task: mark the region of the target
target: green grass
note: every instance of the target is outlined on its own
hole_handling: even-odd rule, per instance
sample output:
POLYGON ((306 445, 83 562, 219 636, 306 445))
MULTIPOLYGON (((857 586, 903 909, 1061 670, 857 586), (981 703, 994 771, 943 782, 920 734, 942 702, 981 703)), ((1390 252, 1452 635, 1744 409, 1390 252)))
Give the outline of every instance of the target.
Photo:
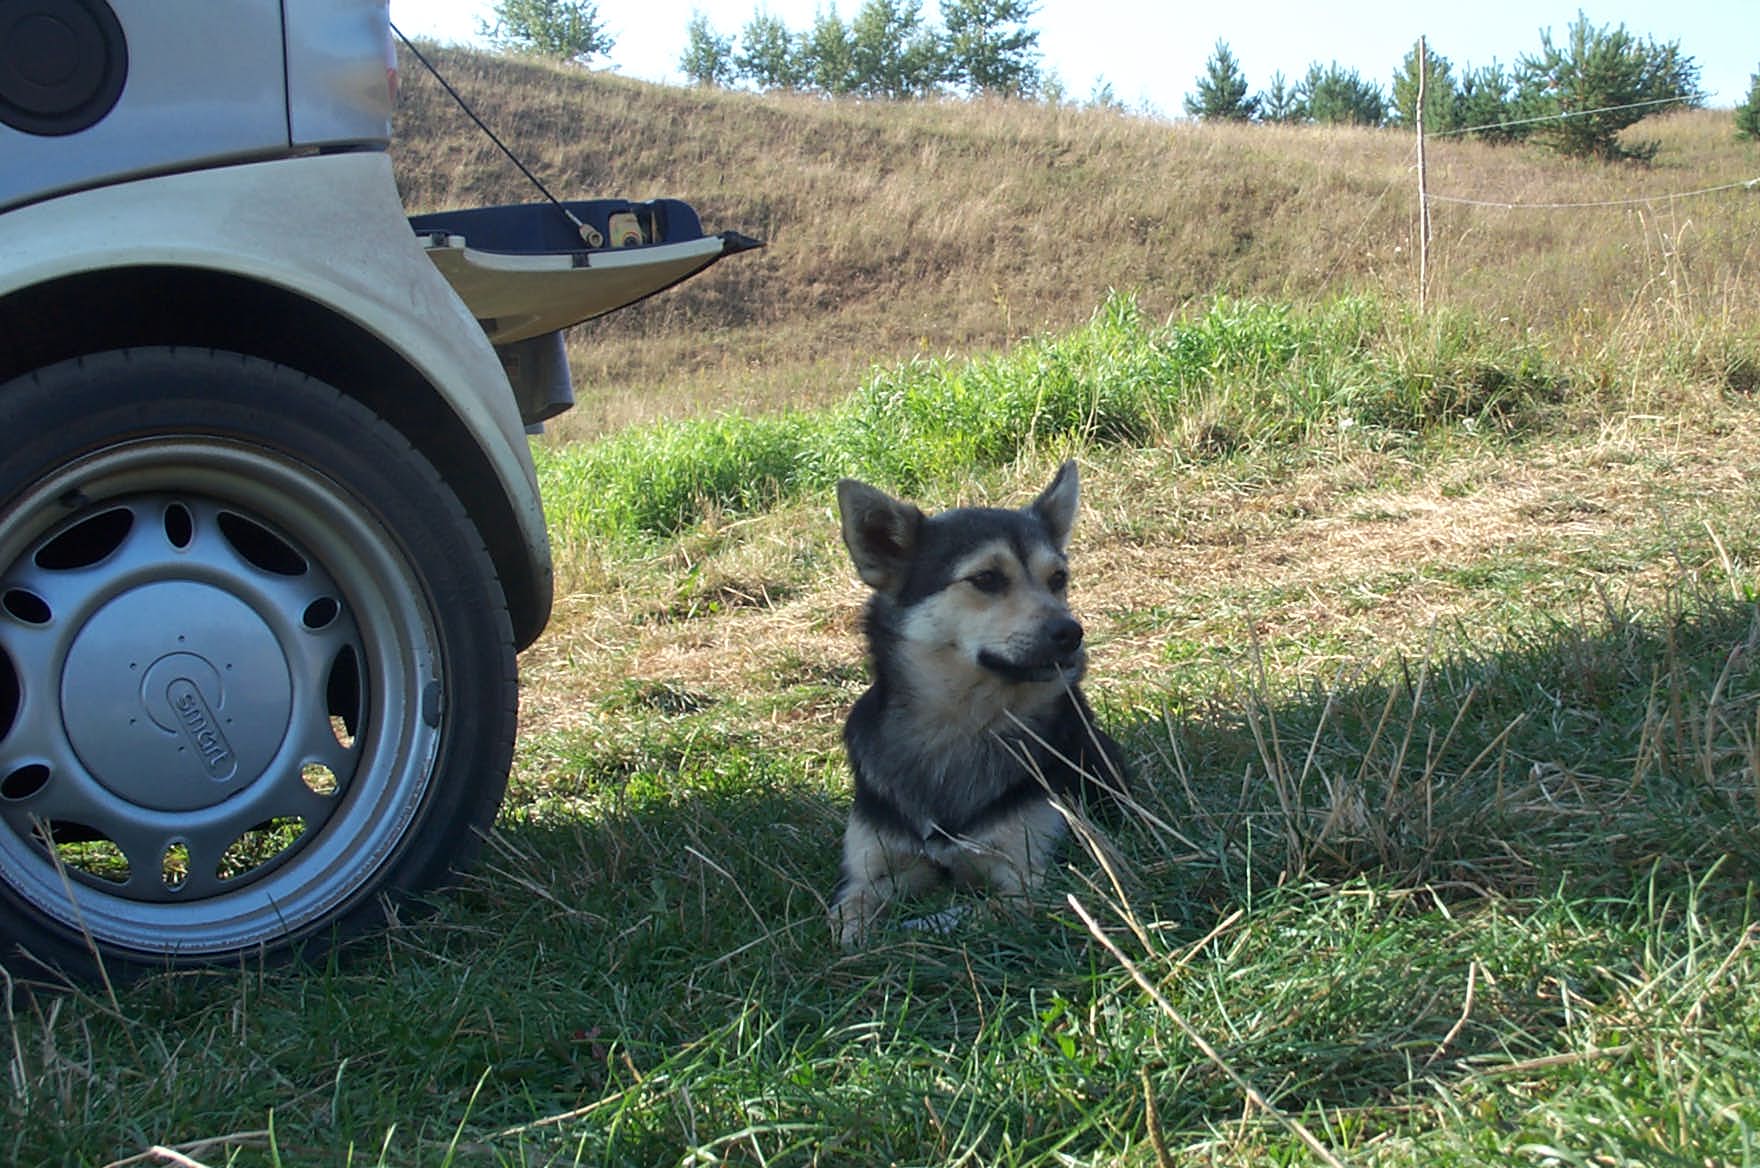
POLYGON ((673 535, 703 520, 745 517, 853 474, 907 493, 958 483, 1036 452, 1140 444, 1174 437, 1200 458, 1302 444, 1349 429, 1406 436, 1459 423, 1509 425, 1557 398, 1562 380, 1536 348, 1454 316, 1423 322, 1367 299, 1345 299, 1308 312, 1277 303, 1219 300, 1191 318, 1151 324, 1130 295, 1114 294, 1085 327, 1068 334, 1026 341, 1007 354, 975 359, 922 360, 875 372, 846 402, 823 412, 715 418, 641 426, 595 442, 539 447, 538 462, 552 530, 563 547, 673 535))
POLYGON ((848 403, 825 413, 669 426, 541 453, 563 554, 591 540, 614 583, 568 597, 551 639, 527 655, 528 710, 566 706, 523 731, 505 810, 476 870, 456 892, 319 969, 243 967, 34 998, 7 983, 0 1162, 40 1165, 170 1164, 157 1145, 204 1165, 1165 1165, 1734 1165, 1760 1162, 1760 614, 1755 607, 1754 406, 1744 395, 1681 396, 1678 437, 1602 451, 1577 424, 1621 425, 1620 401, 1590 376, 1463 321, 1421 325, 1355 300, 1312 311, 1219 301, 1192 319, 1151 326, 1121 297, 1084 329, 969 362, 926 362, 876 374, 848 403), (1070 449, 1087 461, 1077 560, 1121 557, 1076 585, 1099 633, 1091 697, 1134 761, 1138 807, 1098 829, 1108 847, 1074 850, 1029 915, 982 909, 947 937, 895 929, 857 953, 833 947, 823 918, 848 793, 837 720, 866 682, 853 657, 825 657, 808 634, 854 627, 823 486, 850 471, 938 499, 1035 483, 1070 449), (1300 543, 1316 527, 1399 528, 1417 502, 1492 505, 1502 479, 1548 466, 1599 468, 1510 499, 1508 513, 1568 534, 1383 554, 1284 579, 1265 558, 1159 578, 1161 557, 1205 537, 1224 550, 1300 543), (735 641, 766 622, 790 622, 785 649, 717 670, 629 669, 590 611, 626 603, 643 619, 613 621, 639 655, 735 641), (756 548, 787 564, 775 604, 744 607, 715 586, 718 559, 756 548), (1579 489, 1596 476, 1654 501, 1632 520, 1578 529, 1613 508, 1579 489), (1410 596, 1446 614, 1412 631, 1388 613, 1410 596), (1729 467, 1691 458, 1719 440, 1729 467))

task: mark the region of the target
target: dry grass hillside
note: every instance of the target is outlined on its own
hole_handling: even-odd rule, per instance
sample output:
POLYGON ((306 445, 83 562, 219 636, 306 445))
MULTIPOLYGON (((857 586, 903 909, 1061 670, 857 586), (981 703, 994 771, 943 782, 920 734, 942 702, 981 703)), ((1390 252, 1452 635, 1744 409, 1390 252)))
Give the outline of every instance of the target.
MULTIPOLYGON (((582 406, 564 420, 564 435, 588 435, 646 418, 724 408, 768 410, 841 398, 871 365, 927 354, 1002 349, 1019 337, 1083 322, 1112 288, 1134 290, 1157 317, 1220 293, 1305 299, 1355 292, 1416 297, 1416 143, 1404 131, 1175 124, 1093 109, 990 102, 880 103, 676 88, 453 48, 429 58, 561 198, 682 196, 698 208, 709 230, 738 229, 769 243, 644 306, 576 331, 573 353, 582 406)), ((1437 303, 1533 327, 1579 356, 1610 344, 1687 343, 1702 328, 1760 333, 1760 191, 1752 187, 1684 198, 1665 197, 1760 178, 1760 146, 1735 141, 1729 111, 1701 111, 1648 120, 1630 133, 1662 142, 1654 167, 1565 162, 1528 147, 1496 148, 1458 139, 1430 143, 1431 193, 1494 203, 1595 204, 1536 208, 1437 203, 1433 210, 1432 285, 1437 303)), ((412 211, 540 198, 415 61, 405 58, 395 151, 405 201, 412 211)))

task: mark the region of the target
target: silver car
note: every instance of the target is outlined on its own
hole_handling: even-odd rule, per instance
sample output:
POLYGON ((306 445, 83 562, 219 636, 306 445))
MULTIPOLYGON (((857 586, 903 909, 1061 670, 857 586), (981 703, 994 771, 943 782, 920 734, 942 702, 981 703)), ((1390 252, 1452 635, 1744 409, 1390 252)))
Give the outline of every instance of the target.
POLYGON ((321 951, 381 924, 389 907, 443 884, 472 853, 503 799, 517 721, 516 653, 543 631, 551 604, 551 565, 526 434, 572 401, 560 330, 684 279, 753 241, 708 233, 678 201, 545 203, 405 218, 386 151, 395 72, 384 3, 335 0, 19 0, 0 6, 0 540, 0 962, 17 977, 52 969, 77 978, 321 951))

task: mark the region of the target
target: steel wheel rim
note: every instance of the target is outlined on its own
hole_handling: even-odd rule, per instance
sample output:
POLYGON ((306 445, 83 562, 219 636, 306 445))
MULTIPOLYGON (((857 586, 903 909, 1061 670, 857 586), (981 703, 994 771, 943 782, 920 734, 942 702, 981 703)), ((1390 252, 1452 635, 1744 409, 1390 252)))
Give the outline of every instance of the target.
POLYGON ((337 481, 270 450, 213 437, 167 437, 119 444, 91 454, 32 487, 0 519, 0 671, 10 675, 10 710, 0 707, 0 880, 47 916, 106 945, 152 954, 204 956, 268 944, 329 918, 356 897, 396 852, 424 800, 439 748, 440 649, 427 593, 398 541, 337 481), (334 716, 338 688, 349 716, 334 716))

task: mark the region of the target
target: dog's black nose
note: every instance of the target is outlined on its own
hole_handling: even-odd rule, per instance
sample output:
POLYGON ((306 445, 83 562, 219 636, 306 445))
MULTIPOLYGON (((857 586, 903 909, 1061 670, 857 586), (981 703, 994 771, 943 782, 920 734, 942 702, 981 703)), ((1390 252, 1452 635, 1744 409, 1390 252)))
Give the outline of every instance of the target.
POLYGON ((1082 643, 1084 632, 1082 625, 1072 617, 1063 617, 1052 623, 1048 631, 1050 641, 1060 654, 1073 653, 1082 643))

